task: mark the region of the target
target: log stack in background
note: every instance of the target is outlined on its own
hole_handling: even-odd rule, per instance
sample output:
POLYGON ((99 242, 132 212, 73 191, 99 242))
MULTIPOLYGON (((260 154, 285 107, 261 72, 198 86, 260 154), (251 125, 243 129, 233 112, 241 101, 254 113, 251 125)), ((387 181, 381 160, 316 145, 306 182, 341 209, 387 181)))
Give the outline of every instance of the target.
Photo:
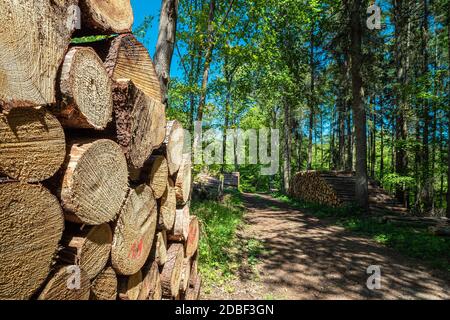
POLYGON ((131 33, 133 15, 129 0, 106 1, 100 0, 64 0, 58 1, 18 0, 0 2, 0 21, 3 26, 0 42, 0 240, 0 299, 90 299, 94 300, 135 299, 143 300, 174 299, 198 299, 200 291, 201 279, 197 271, 199 231, 198 219, 190 213, 191 180, 191 154, 184 154, 184 130, 178 121, 167 121, 160 87, 153 63, 147 50, 131 33), (73 35, 116 35, 97 42, 70 45, 73 35), (76 4, 81 8, 81 30, 75 30, 77 9, 76 4))

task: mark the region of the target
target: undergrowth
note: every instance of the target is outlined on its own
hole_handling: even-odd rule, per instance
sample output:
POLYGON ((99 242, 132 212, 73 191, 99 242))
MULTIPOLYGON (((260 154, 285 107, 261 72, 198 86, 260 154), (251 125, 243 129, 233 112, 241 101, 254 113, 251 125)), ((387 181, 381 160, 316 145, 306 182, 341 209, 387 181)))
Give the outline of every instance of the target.
POLYGON ((319 218, 326 218, 352 232, 369 237, 378 243, 394 249, 399 252, 407 256, 418 259, 435 268, 445 271, 450 272, 450 239, 436 236, 421 228, 407 227, 395 225, 388 223, 383 223, 374 218, 364 214, 362 211, 354 207, 335 208, 325 207, 321 205, 299 201, 282 194, 274 194, 273 196, 282 201, 294 207, 319 218))
POLYGON ((251 268, 257 264, 259 256, 264 253, 264 246, 260 241, 253 239, 242 239, 238 237, 239 229, 245 227, 244 217, 245 209, 242 203, 241 197, 239 192, 232 192, 226 194, 222 202, 212 201, 193 201, 191 210, 198 216, 201 224, 201 237, 199 245, 199 268, 202 275, 204 284, 203 291, 208 294, 210 292, 212 285, 223 287, 226 290, 232 292, 233 288, 230 284, 230 280, 235 279, 238 271, 245 267, 251 268))

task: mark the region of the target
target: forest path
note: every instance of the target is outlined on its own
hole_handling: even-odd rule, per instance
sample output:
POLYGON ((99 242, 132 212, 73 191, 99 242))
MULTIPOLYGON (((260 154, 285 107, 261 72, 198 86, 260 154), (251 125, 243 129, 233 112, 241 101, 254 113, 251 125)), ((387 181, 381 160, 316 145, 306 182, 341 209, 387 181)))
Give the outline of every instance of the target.
POLYGON ((248 225, 238 235, 243 239, 254 239, 263 243, 265 251, 257 265, 251 271, 249 266, 240 271, 236 280, 227 284, 228 290, 221 287, 214 288, 211 293, 201 298, 204 299, 376 299, 450 299, 450 283, 448 275, 431 270, 418 261, 406 257, 367 238, 353 234, 340 227, 306 214, 267 195, 244 194, 244 203, 248 211, 245 219, 248 225), (365 284, 369 276, 365 271, 372 265, 381 266, 381 290, 369 290, 365 284))

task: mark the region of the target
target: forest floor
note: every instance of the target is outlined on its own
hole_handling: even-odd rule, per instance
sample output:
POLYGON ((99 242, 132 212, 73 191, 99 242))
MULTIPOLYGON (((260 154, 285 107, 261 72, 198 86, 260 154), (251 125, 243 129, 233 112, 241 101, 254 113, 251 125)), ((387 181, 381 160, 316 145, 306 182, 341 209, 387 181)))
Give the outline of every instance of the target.
MULTIPOLYGON (((256 194, 243 194, 243 202, 247 210, 245 217, 246 226, 239 230, 238 237, 244 241, 256 241, 262 244, 261 254, 255 264, 244 263, 237 272, 237 277, 225 286, 215 286, 207 294, 203 294, 202 299, 260 300, 293 299, 450 299, 450 279, 447 273, 431 269, 415 259, 405 257, 393 250, 381 245, 370 239, 350 232, 332 222, 312 216, 268 195, 256 194), (367 268, 373 264, 381 267, 381 290, 369 290, 366 284, 368 277, 367 268)), ((248 261, 248 257, 242 257, 242 261, 248 261)))

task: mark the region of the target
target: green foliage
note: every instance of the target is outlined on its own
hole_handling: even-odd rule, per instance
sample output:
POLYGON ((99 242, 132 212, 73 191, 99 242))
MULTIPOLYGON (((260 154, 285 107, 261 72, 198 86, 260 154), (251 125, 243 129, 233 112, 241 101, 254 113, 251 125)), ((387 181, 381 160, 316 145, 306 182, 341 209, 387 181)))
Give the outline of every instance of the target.
POLYGON ((415 184, 415 179, 411 177, 407 176, 401 176, 395 173, 391 173, 384 176, 382 182, 384 187, 388 188, 390 190, 395 190, 397 186, 398 187, 411 187, 415 184))
POLYGON ((95 36, 88 36, 76 38, 74 38, 71 40, 71 44, 82 44, 91 43, 108 39, 114 37, 114 35, 97 35, 95 36))

